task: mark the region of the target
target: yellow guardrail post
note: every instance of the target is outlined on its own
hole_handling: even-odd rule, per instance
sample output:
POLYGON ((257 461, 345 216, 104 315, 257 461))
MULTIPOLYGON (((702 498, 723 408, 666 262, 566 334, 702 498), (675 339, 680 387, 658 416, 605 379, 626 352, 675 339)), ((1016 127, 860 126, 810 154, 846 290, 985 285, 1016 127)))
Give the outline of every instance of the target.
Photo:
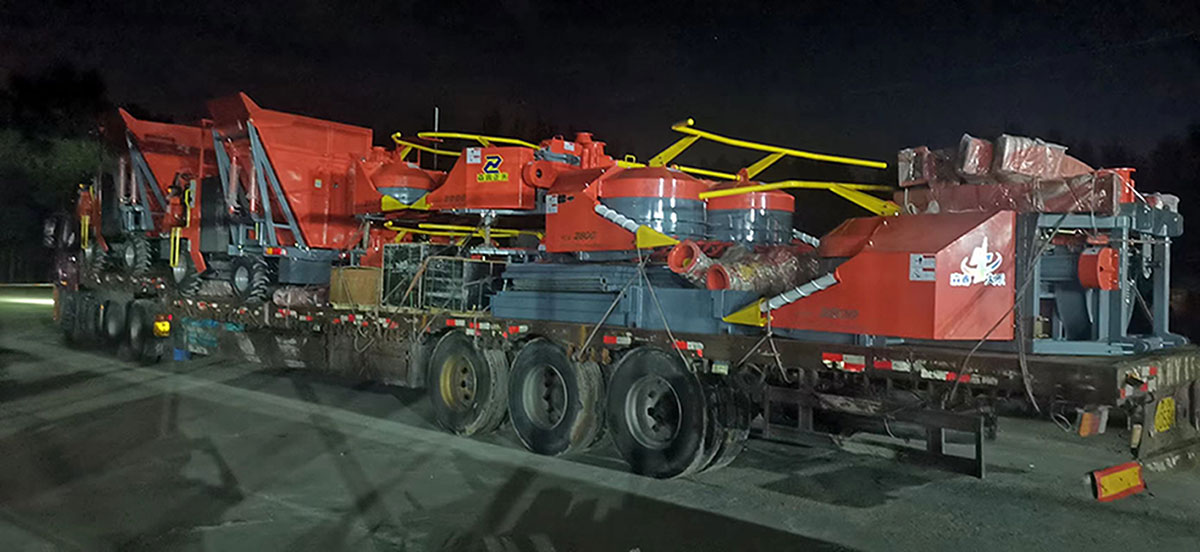
POLYGON ((172 268, 179 267, 180 257, 181 233, 182 227, 171 227, 170 238, 170 244, 169 263, 172 268))

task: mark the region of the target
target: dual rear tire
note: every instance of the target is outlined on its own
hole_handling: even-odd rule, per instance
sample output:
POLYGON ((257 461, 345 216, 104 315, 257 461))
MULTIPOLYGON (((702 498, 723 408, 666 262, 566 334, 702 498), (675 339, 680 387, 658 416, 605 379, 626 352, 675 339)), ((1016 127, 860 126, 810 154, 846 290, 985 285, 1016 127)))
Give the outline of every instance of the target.
POLYGON ((723 377, 695 374, 675 353, 653 347, 640 347, 626 353, 617 362, 607 383, 598 364, 573 360, 560 346, 548 339, 536 338, 524 343, 508 365, 504 351, 477 347, 477 341, 458 329, 442 336, 434 347, 427 366, 426 382, 436 421, 442 428, 459 435, 483 434, 499 427, 507 415, 518 438, 528 450, 543 455, 558 456, 582 453, 596 444, 606 432, 611 435, 615 447, 635 473, 658 478, 681 477, 729 465, 745 446, 753 409, 748 395, 723 377))

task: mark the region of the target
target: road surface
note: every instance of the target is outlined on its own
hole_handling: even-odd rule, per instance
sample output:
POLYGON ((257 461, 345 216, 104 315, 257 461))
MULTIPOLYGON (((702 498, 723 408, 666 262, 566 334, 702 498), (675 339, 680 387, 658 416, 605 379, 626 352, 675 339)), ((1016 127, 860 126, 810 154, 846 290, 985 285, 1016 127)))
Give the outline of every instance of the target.
POLYGON ((262 371, 243 363, 206 359, 144 367, 120 361, 108 352, 66 348, 52 326, 48 289, 0 288, 0 549, 358 550, 608 551, 713 550, 1200 550, 1200 473, 1187 469, 1148 474, 1149 491, 1114 503, 1095 503, 1085 483, 1086 472, 1128 460, 1119 435, 1080 440, 1044 420, 1003 419, 999 439, 989 448, 988 478, 984 481, 886 457, 888 450, 856 437, 841 450, 820 450, 756 441, 728 469, 681 480, 661 481, 630 475, 608 447, 576 459, 552 459, 524 452, 508 427, 484 438, 468 439, 444 435, 430 424, 424 393, 295 372, 262 371))

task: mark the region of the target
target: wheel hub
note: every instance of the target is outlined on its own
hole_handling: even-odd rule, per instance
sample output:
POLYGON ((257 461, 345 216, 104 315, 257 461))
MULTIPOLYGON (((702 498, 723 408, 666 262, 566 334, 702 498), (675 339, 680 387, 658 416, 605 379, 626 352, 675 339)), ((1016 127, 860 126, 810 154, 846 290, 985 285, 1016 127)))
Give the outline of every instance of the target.
POLYGON ((666 448, 678 433, 680 420, 680 403, 675 391, 665 379, 657 376, 645 376, 634 383, 626 397, 625 412, 631 434, 642 446, 656 450, 666 448))
POLYGON ((243 266, 239 266, 234 270, 233 281, 234 288, 240 293, 244 292, 250 287, 250 274, 248 269, 243 266))
POLYGON ((444 403, 452 408, 459 409, 467 409, 473 405, 476 397, 477 377, 474 365, 464 356, 456 355, 445 360, 440 371, 439 386, 444 403))
POLYGON ((525 407, 526 414, 533 424, 542 429, 550 429, 558 425, 566 415, 567 399, 567 389, 561 373, 554 366, 546 365, 531 372, 522 387, 522 402, 525 407))

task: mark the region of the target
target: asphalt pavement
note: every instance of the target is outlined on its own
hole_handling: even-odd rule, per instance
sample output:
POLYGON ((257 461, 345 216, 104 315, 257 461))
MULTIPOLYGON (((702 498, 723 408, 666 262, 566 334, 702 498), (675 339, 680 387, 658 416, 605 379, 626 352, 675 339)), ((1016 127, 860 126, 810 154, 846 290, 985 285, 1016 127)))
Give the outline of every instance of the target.
POLYGON ((109 351, 66 348, 53 326, 48 288, 0 288, 0 550, 482 550, 486 551, 833 550, 1200 550, 1200 472, 1187 468, 1147 475, 1149 491, 1112 503, 1096 503, 1085 482, 1085 473, 1129 459, 1117 433, 1083 440, 1042 419, 1002 419, 999 439, 989 445, 988 478, 981 480, 898 459, 868 436, 850 438, 839 451, 755 441, 729 468, 686 479, 662 481, 631 475, 608 445, 575 459, 545 458, 524 451, 507 425, 495 434, 472 439, 444 435, 431 424, 424 392, 295 372, 265 371, 248 364, 210 358, 145 366, 119 361, 109 351))

